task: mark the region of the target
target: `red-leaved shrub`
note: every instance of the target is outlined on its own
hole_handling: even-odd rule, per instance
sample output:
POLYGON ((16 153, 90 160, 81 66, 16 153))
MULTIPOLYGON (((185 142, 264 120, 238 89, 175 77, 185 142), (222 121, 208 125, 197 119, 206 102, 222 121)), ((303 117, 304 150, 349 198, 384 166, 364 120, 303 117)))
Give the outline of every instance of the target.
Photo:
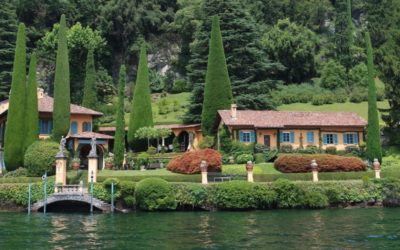
POLYGON ((318 167, 318 172, 331 172, 346 171, 344 172, 353 171, 365 171, 367 166, 360 158, 354 157, 345 157, 333 155, 281 155, 274 163, 275 168, 280 171, 286 173, 292 173, 311 172, 311 161, 316 160, 318 167))
POLYGON ((208 172, 221 172, 222 158, 221 154, 217 151, 212 149, 204 149, 202 150, 198 150, 190 152, 186 152, 186 153, 171 160, 167 166, 167 170, 178 173, 191 174, 200 173, 200 165, 201 161, 205 160, 208 164, 208 172))

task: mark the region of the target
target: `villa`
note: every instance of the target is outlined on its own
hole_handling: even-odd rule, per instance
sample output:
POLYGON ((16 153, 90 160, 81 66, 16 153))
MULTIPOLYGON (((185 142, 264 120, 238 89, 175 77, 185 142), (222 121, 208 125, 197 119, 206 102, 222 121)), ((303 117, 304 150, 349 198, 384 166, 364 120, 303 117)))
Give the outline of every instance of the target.
MULTIPOLYGON (((71 104, 70 109, 71 115, 70 126, 70 130, 67 136, 67 143, 68 149, 78 153, 83 165, 87 166, 87 156, 90 150, 90 141, 95 136, 98 147, 99 159, 99 167, 102 167, 103 163, 103 155, 108 150, 110 141, 113 140, 113 136, 92 132, 94 119, 101 117, 104 114, 78 105, 71 104)), ((46 94, 45 94, 43 89, 38 88, 37 94, 38 98, 39 124, 39 138, 44 139, 49 138, 52 132, 53 124, 52 116, 54 99, 46 94)), ((0 144, 2 148, 4 145, 4 136, 8 110, 9 100, 0 102, 0 144)))
POLYGON ((284 145, 291 145, 294 149, 302 147, 315 146, 325 149, 330 146, 336 147, 337 150, 344 150, 349 146, 357 147, 364 142, 364 131, 368 123, 356 113, 348 112, 303 112, 281 111, 265 111, 243 110, 237 110, 237 106, 233 104, 230 110, 222 110, 218 111, 216 123, 216 128, 227 127, 233 139, 246 143, 256 143, 263 144, 272 149, 278 149, 284 145))

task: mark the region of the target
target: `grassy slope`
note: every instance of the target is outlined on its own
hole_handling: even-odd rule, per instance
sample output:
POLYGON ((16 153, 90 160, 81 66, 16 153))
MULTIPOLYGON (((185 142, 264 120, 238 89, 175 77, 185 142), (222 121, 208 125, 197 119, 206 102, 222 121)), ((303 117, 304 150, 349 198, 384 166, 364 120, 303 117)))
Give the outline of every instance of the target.
MULTIPOLYGON (((341 111, 352 112, 356 112, 362 117, 367 120, 368 116, 368 106, 367 102, 357 103, 352 103, 348 102, 346 103, 342 103, 330 104, 318 106, 313 105, 309 103, 299 103, 283 105, 279 106, 277 110, 288 111, 320 111, 337 112, 341 111)), ((389 106, 388 101, 382 101, 378 103, 378 108, 388 108, 389 106)), ((384 125, 384 123, 381 119, 379 124, 384 125)))

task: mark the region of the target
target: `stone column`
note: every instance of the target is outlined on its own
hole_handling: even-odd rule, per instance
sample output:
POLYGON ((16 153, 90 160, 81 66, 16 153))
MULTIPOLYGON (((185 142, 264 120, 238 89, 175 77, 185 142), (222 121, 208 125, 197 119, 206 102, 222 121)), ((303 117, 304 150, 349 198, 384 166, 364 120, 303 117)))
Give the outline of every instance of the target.
POLYGON ((202 179, 202 184, 206 185, 207 183, 208 185, 208 174, 207 169, 208 165, 206 161, 202 160, 204 161, 201 161, 200 167, 202 179))
POLYGON ((97 179, 98 161, 98 157, 96 156, 88 156, 88 183, 92 182, 91 181, 91 176, 93 173, 93 183, 96 183, 97 179))
POLYGON ((252 161, 248 161, 246 165, 247 175, 247 181, 250 182, 254 182, 253 175, 253 169, 254 165, 252 161))
POLYGON ((381 170, 381 166, 378 160, 378 159, 375 158, 373 164, 373 168, 375 173, 375 177, 376 179, 380 179, 381 178, 380 174, 381 170))
POLYGON ((311 163, 312 174, 313 178, 313 182, 317 182, 319 181, 318 176, 318 163, 317 165, 316 160, 312 160, 311 163))
POLYGON ((67 184, 66 180, 67 174, 67 156, 66 158, 63 154, 62 156, 57 156, 56 159, 56 175, 55 182, 56 186, 62 184, 60 185, 65 185, 67 184))

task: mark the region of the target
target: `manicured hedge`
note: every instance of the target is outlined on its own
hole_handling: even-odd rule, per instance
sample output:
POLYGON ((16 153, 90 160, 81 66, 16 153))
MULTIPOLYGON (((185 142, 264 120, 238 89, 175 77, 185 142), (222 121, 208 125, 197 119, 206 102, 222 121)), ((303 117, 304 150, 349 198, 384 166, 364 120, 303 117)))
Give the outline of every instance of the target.
POLYGON ((217 151, 212 149, 204 149, 202 150, 198 150, 186 153, 171 160, 167 166, 168 170, 173 172, 187 174, 191 174, 200 173, 200 165, 203 160, 207 161, 208 167, 208 172, 220 172, 222 164, 222 158, 221 154, 217 151))
POLYGON ((283 155, 279 157, 274 163, 275 168, 280 171, 286 173, 300 173, 311 172, 311 161, 316 160, 318 167, 318 172, 330 172, 343 171, 347 172, 352 171, 365 171, 367 166, 360 158, 354 157, 346 157, 331 155, 323 154, 325 155, 283 155))
POLYGON ((40 182, 42 181, 41 177, 10 177, 8 178, 0 178, 0 183, 35 183, 40 182))
POLYGON ((148 178, 141 181, 137 183, 135 195, 138 207, 143 210, 153 211, 158 210, 171 210, 175 209, 177 205, 174 191, 171 184, 163 179, 157 178, 148 178))
POLYGON ((159 175, 139 176, 98 176, 97 179, 98 182, 102 182, 109 178, 112 178, 117 179, 121 181, 129 181, 138 182, 144 179, 151 178, 159 178, 165 180, 169 182, 185 182, 200 183, 201 181, 201 177, 198 173, 194 175, 159 175))
MULTIPOLYGON (((28 205, 28 183, 8 183, 6 184, 0 184, 0 203, 7 203, 11 202, 15 204, 15 205, 19 205, 25 207, 28 205)), ((32 194, 31 201, 33 203, 40 200, 44 199, 43 184, 41 183, 34 183, 31 190, 32 194)), ((47 182, 47 194, 50 194, 54 192, 54 182, 47 182)))
POLYGON ((48 175, 55 175, 55 161, 56 161, 55 157, 59 150, 59 146, 56 142, 49 140, 40 140, 35 142, 27 148, 24 159, 24 164, 26 168, 27 166, 29 176, 33 176, 37 177, 42 176, 46 171, 48 175))

